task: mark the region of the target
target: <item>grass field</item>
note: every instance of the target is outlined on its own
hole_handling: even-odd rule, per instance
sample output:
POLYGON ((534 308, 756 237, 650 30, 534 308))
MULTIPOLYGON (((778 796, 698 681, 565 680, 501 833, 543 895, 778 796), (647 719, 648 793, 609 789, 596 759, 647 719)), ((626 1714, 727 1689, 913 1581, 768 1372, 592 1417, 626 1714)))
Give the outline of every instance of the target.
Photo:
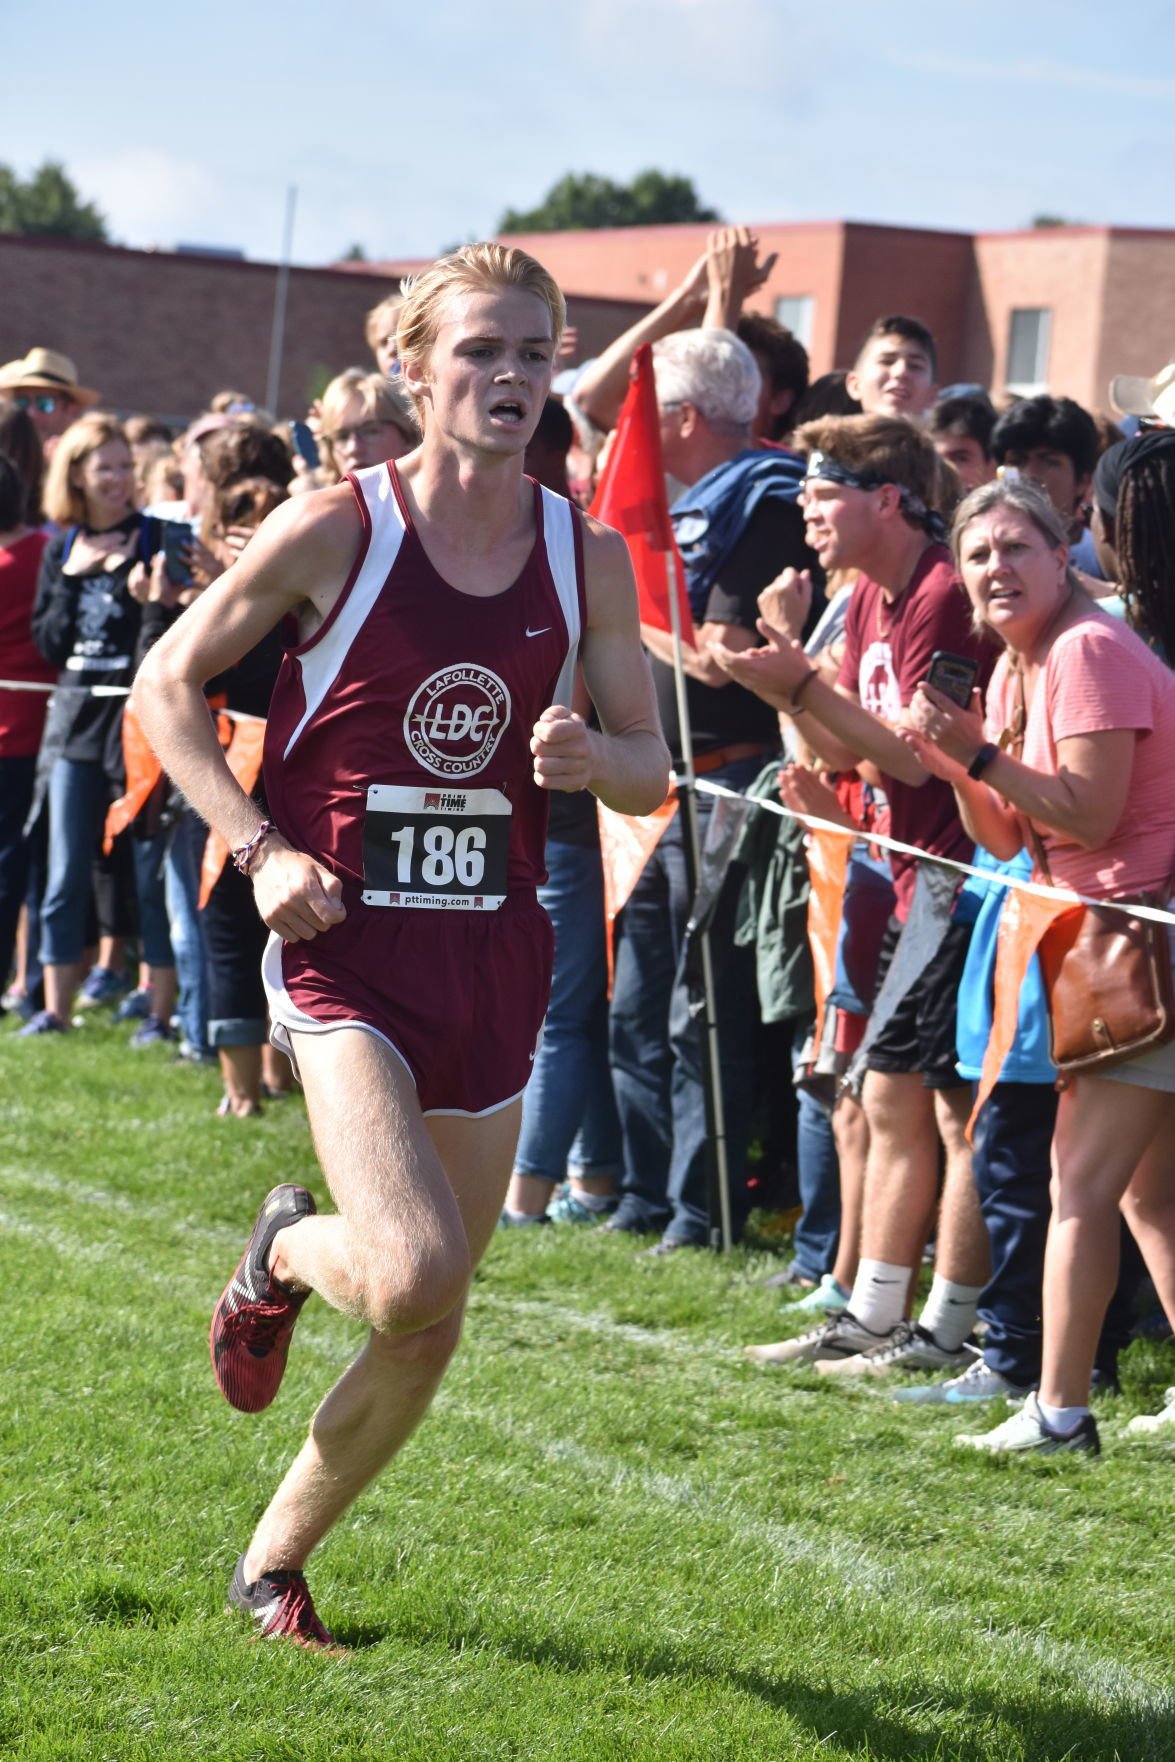
POLYGON ((1101 1405, 1102 1460, 972 1461, 950 1445, 984 1410, 911 1413, 879 1393, 748 1366, 740 1344, 780 1334, 778 1300, 756 1282, 774 1263, 762 1252, 638 1262, 629 1243, 590 1231, 502 1232, 476 1282, 466 1342, 421 1433, 326 1543, 310 1577, 323 1618, 353 1650, 340 1660, 254 1643, 220 1612, 233 1562, 320 1395, 357 1345, 356 1329, 315 1301, 298 1328, 289 1378, 272 1410, 256 1419, 233 1413, 217 1395, 206 1356, 207 1319, 268 1184, 295 1177, 322 1193, 298 1099, 272 1106, 261 1122, 214 1120, 215 1077, 124 1048, 124 1030, 93 1024, 69 1039, 17 1043, 0 1028, 0 1260, 4 1376, 0 1415, 0 1756, 34 1762, 201 1758, 201 1762, 479 1762, 508 1757, 541 1762, 939 1758, 957 1762, 1164 1761, 1175 1756, 1175 1449, 1121 1439, 1122 1422, 1175 1380, 1170 1348, 1131 1348, 1125 1394, 1101 1405))

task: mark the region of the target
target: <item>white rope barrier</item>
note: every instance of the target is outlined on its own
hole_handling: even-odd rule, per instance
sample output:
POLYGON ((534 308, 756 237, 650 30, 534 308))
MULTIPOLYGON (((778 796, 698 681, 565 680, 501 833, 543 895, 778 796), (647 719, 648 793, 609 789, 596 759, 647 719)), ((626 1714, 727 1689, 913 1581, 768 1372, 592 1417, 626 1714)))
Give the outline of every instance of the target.
MULTIPOLYGON (((1175 926, 1175 913, 1138 903, 1091 898, 1066 889, 995 873, 958 860, 928 852, 890 837, 791 810, 782 804, 755 797, 757 805, 783 818, 791 819, 811 828, 830 832, 947 868, 966 876, 977 878, 989 885, 1007 887, 1043 898, 1119 911, 1129 916, 1175 926)), ((742 800, 747 799, 740 792, 700 779, 695 786, 703 793, 742 800)))

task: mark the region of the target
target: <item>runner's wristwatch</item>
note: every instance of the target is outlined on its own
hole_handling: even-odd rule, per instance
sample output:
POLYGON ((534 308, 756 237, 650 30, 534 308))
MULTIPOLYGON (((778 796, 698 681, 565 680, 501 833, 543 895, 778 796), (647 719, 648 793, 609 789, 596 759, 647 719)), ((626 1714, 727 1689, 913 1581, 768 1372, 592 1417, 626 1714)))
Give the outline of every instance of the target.
POLYGON ((999 754, 999 748, 993 743, 988 742, 983 744, 967 768, 967 774, 970 778, 978 780, 999 754))

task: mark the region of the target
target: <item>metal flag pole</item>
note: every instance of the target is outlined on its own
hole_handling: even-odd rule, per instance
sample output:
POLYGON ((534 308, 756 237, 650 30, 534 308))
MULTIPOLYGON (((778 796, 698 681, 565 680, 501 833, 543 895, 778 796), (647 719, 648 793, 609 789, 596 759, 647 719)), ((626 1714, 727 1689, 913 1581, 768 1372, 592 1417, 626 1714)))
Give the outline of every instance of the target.
POLYGON ((280 414, 278 407, 279 400, 290 267, 297 195, 297 187, 289 186, 287 195, 282 254, 276 284, 265 404, 274 419, 280 414))
MULTIPOLYGON (((702 1030, 704 1042, 703 1083, 707 1129, 709 1247, 717 1251, 730 1252, 732 1241, 729 1171, 714 982, 709 927, 701 929, 699 945, 703 998, 702 1030)), ((683 844, 689 897, 693 900, 702 863, 697 810, 696 777, 683 657, 674 551, 664 552, 673 649, 676 700, 685 777, 677 786, 684 826, 683 844)))

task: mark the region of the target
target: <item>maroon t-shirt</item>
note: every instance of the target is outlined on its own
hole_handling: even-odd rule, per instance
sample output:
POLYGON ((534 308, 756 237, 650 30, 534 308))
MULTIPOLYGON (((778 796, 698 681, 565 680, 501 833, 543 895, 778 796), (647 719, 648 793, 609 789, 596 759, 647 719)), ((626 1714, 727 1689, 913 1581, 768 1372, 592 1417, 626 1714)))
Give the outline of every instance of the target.
MULTIPOLYGON (((20 682, 54 683, 59 669, 44 660, 32 642, 31 621, 40 561, 48 540, 42 531, 32 531, 9 547, 0 547, 0 677, 20 682)), ((48 702, 47 693, 9 691, 0 686, 0 758, 35 756, 39 748, 48 702)))
MULTIPOLYGON (((893 606, 887 603, 878 584, 864 576, 857 581, 848 607, 845 629, 845 652, 837 684, 856 694, 864 707, 890 723, 898 723, 902 709, 909 704, 919 683, 926 678, 934 651, 940 650, 977 659, 981 667, 979 683, 983 687, 994 663, 994 651, 972 629, 970 605, 958 580, 948 548, 934 543, 926 548, 904 593, 893 606)), ((933 777, 919 788, 883 774, 884 785, 891 809, 891 836, 934 854, 970 861, 973 846, 960 821, 952 787, 933 777)), ((917 860, 891 852, 898 916, 904 920, 912 897, 917 860)))

